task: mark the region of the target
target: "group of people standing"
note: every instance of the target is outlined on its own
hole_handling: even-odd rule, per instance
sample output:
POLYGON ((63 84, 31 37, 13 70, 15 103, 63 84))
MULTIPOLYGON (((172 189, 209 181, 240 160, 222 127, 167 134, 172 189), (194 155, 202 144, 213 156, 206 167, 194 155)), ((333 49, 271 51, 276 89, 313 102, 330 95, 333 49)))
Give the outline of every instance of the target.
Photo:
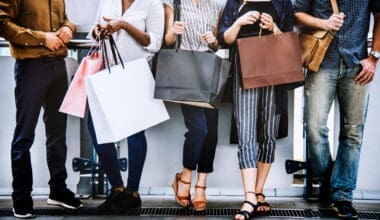
MULTIPOLYGON (((333 14, 329 0, 268 0, 227 0, 223 8, 216 0, 181 0, 179 9, 181 13, 178 21, 174 19, 176 0, 137 0, 101 0, 99 6, 95 26, 90 35, 97 37, 113 36, 125 61, 146 57, 149 63, 161 47, 161 42, 170 47, 180 38, 180 48, 185 50, 214 51, 222 47, 230 49, 231 71, 234 83, 233 92, 233 109, 238 135, 238 156, 244 191, 244 201, 240 211, 233 219, 250 219, 257 213, 270 211, 271 207, 265 200, 263 189, 272 164, 274 160, 276 141, 283 102, 281 100, 286 94, 286 86, 273 86, 251 89, 243 89, 240 80, 239 55, 235 43, 238 38, 293 31, 295 23, 303 28, 334 31, 335 35, 318 72, 308 72, 305 84, 305 106, 304 119, 308 157, 314 176, 321 182, 320 207, 335 209, 341 218, 358 218, 352 203, 352 192, 355 188, 361 146, 369 96, 369 83, 373 79, 377 62, 380 57, 380 0, 337 1, 341 14, 333 14), (337 96, 341 113, 339 146, 336 161, 332 162, 327 135, 327 118, 332 102, 337 96), (373 44, 369 56, 367 52, 367 38, 370 20, 370 13, 374 14, 373 44)), ((66 186, 66 144, 65 140, 66 118, 58 109, 67 89, 66 71, 63 58, 67 55, 67 45, 75 31, 75 26, 68 20, 64 8, 64 0, 46 0, 37 2, 32 0, 2 0, 0 4, 0 35, 10 42, 11 53, 16 58, 15 71, 16 126, 11 150, 13 182, 13 209, 15 217, 24 218, 34 216, 32 196, 32 171, 29 150, 33 143, 34 132, 41 107, 44 107, 44 120, 46 127, 47 158, 50 175, 50 192, 48 204, 59 205, 70 208, 78 208, 83 205, 66 186)), ((187 131, 183 148, 183 166, 181 172, 175 174, 172 186, 179 205, 201 211, 207 208, 206 185, 208 174, 212 172, 217 143, 218 110, 180 104, 187 131), (193 171, 197 172, 194 194, 191 200, 190 193, 193 171)), ((89 113, 88 126, 97 153, 112 187, 111 193, 99 209, 117 211, 140 207, 141 201, 138 191, 147 150, 146 138, 144 131, 128 137, 128 154, 129 164, 128 181, 125 188, 118 165, 116 151, 113 143, 97 144, 93 123, 89 113)))

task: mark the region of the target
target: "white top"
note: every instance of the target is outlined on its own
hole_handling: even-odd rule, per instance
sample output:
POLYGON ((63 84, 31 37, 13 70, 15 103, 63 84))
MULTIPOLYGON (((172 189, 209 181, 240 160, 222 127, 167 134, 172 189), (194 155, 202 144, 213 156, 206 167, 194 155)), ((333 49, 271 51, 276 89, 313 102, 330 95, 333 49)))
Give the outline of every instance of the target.
POLYGON ((95 22, 95 24, 106 24, 102 17, 114 19, 122 19, 138 29, 148 33, 150 36, 150 44, 146 47, 144 47, 140 44, 124 30, 121 30, 113 34, 114 39, 122 57, 126 62, 144 57, 145 57, 149 60, 153 57, 154 53, 158 52, 162 43, 164 31, 164 11, 163 6, 160 0, 135 0, 127 10, 122 15, 122 0, 100 0, 99 6, 95 22))

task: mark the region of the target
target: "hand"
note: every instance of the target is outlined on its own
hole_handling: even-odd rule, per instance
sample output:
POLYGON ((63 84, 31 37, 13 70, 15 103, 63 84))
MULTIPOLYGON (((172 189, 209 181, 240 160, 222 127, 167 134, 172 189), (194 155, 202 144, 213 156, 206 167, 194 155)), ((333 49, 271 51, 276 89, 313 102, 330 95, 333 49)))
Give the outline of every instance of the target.
POLYGON ((64 43, 57 35, 57 33, 49 32, 47 32, 45 36, 46 37, 45 42, 45 46, 52 51, 58 50, 60 48, 66 45, 64 43))
POLYGON ((209 44, 214 44, 216 42, 216 38, 212 32, 210 31, 207 32, 201 35, 202 40, 209 44))
POLYGON ((369 57, 360 61, 360 65, 362 66, 362 69, 354 79, 356 83, 360 85, 364 85, 372 81, 374 77, 376 68, 376 63, 377 63, 376 59, 372 58, 373 57, 369 57))
POLYGON ((73 34, 70 28, 66 26, 62 26, 56 33, 56 34, 63 42, 63 43, 67 44, 72 39, 73 35, 73 34))
POLYGON ((266 13, 262 13, 260 16, 260 24, 259 24, 262 29, 266 29, 270 31, 273 31, 274 27, 274 24, 272 16, 266 13))
POLYGON ((106 18, 107 17, 103 17, 103 20, 107 22, 108 23, 104 26, 105 32, 106 35, 110 35, 118 31, 123 28, 123 24, 124 22, 122 20, 106 18))
POLYGON ((94 38, 98 40, 102 40, 102 39, 106 38, 106 29, 99 24, 97 24, 94 28, 92 32, 94 38))
POLYGON ((260 13, 257 11, 249 11, 240 17, 236 20, 235 24, 239 25, 240 27, 246 25, 253 24, 259 20, 260 18, 260 13))
POLYGON ((177 35, 182 35, 185 31, 186 25, 187 24, 181 21, 175 21, 172 28, 172 32, 177 35))
POLYGON ((335 14, 331 15, 329 19, 325 20, 324 19, 323 26, 324 27, 323 29, 327 31, 339 31, 342 26, 344 22, 345 14, 343 13, 338 13, 340 14, 335 14))

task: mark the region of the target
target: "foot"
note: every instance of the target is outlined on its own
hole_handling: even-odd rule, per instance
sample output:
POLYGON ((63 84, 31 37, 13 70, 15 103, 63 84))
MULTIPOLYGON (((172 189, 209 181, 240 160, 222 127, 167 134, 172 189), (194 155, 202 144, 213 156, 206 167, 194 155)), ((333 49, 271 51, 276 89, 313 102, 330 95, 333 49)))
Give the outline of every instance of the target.
POLYGON ((31 218, 35 217, 35 213, 33 207, 33 201, 31 197, 29 198, 28 198, 20 200, 13 200, 13 213, 14 217, 23 219, 27 218, 31 218))
POLYGON ((318 199, 318 203, 319 201, 318 207, 321 211, 326 210, 326 211, 330 210, 334 210, 334 204, 331 197, 330 186, 329 181, 325 181, 324 183, 320 183, 319 194, 318 199))
POLYGON ((256 205, 249 201, 244 201, 241 209, 234 217, 233 219, 236 220, 248 220, 252 218, 254 216, 257 209, 257 205, 256 205))
POLYGON ((339 218, 348 219, 356 219, 358 218, 358 214, 357 212, 350 201, 335 201, 334 204, 335 211, 336 211, 339 218))
POLYGON ((248 220, 252 218, 255 214, 257 210, 257 202, 255 198, 255 192, 254 192, 249 191, 245 193, 245 198, 246 200, 244 201, 240 210, 233 218, 235 220, 248 220))
POLYGON ((201 186, 197 185, 195 186, 195 190, 194 199, 192 200, 192 204, 195 211, 202 211, 206 209, 207 205, 207 201, 205 192, 206 190, 206 186, 201 186))
POLYGON ((47 204, 51 205, 62 206, 62 207, 72 209, 76 209, 82 207, 83 205, 79 199, 75 198, 75 194, 68 189, 67 188, 63 188, 65 189, 51 191, 49 197, 47 201, 47 204))
POLYGON ((257 203, 257 212, 260 213, 267 213, 271 211, 271 207, 269 203, 265 201, 265 195, 262 193, 256 193, 257 203))
POLYGON ((183 207, 187 207, 190 206, 190 190, 191 182, 188 182, 181 179, 181 173, 177 173, 173 182, 172 187, 174 191, 176 202, 183 207))

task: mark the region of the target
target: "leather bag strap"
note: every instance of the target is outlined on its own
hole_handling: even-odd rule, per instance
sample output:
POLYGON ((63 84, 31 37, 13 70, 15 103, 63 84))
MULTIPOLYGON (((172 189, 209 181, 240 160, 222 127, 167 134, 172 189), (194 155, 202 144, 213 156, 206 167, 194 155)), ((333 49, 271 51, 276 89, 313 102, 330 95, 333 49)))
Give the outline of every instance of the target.
POLYGON ((333 12, 333 14, 339 14, 339 10, 336 0, 330 0, 333 12))
MULTIPOLYGON (((173 1, 174 11, 174 21, 179 21, 180 19, 180 14, 181 0, 175 0, 173 1)), ((181 36, 176 35, 175 47, 174 48, 178 51, 179 47, 180 49, 181 40, 181 36)))

